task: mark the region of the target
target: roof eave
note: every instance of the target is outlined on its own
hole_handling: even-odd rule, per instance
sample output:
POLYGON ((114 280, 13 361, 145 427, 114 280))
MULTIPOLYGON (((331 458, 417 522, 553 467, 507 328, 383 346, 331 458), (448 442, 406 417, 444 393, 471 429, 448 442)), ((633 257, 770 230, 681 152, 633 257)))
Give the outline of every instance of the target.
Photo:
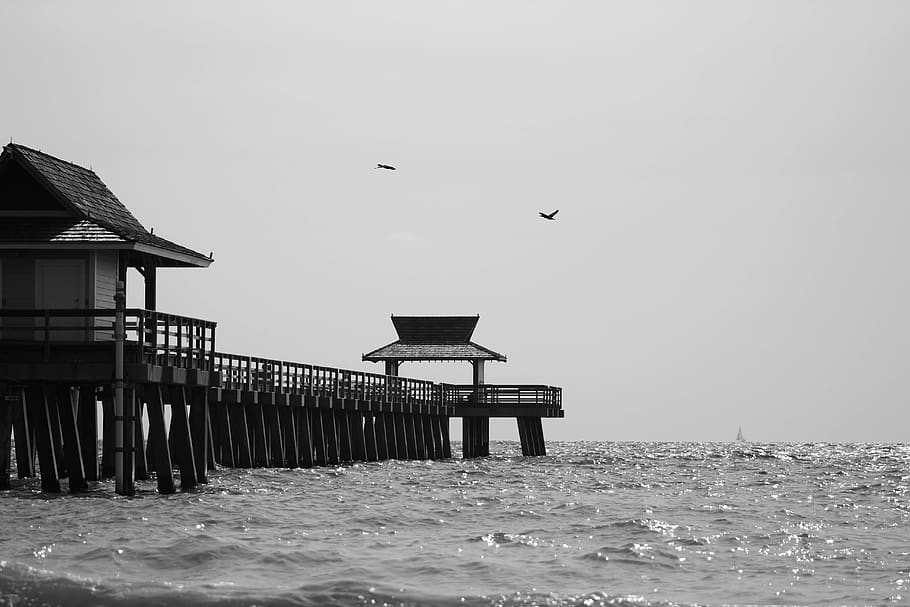
POLYGON ((206 257, 200 254, 196 255, 191 255, 179 252, 172 251, 164 248, 144 243, 132 243, 132 249, 138 252, 145 253, 178 262, 184 265, 205 268, 209 267, 214 258, 206 257))
POLYGON ((0 243, 0 250, 52 250, 57 249, 74 250, 131 250, 152 255, 175 262, 178 267, 184 267, 188 266, 205 268, 211 264, 214 259, 193 256, 145 244, 126 241, 70 241, 63 240, 50 242, 10 242, 0 243))

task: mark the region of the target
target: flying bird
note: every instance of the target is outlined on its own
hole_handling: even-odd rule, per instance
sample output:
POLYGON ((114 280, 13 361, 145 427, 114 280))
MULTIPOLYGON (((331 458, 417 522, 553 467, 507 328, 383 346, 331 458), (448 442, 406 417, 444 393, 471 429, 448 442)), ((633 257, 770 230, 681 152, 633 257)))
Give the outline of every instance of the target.
POLYGON ((396 167, 384 164, 376 164, 378 165, 374 168, 380 169, 378 168, 389 170, 396 170, 396 167))
POLYGON ((559 209, 557 209, 552 212, 548 214, 547 214, 543 212, 539 212, 540 217, 541 217, 548 220, 555 220, 555 216, 559 211, 559 209))

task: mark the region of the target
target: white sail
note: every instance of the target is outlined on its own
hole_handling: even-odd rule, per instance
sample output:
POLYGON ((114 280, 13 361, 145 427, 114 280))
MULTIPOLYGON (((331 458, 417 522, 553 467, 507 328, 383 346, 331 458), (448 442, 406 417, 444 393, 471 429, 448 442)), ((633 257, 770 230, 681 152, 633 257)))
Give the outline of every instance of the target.
POLYGON ((737 442, 744 442, 745 440, 743 436, 741 427, 739 427, 736 439, 737 442))

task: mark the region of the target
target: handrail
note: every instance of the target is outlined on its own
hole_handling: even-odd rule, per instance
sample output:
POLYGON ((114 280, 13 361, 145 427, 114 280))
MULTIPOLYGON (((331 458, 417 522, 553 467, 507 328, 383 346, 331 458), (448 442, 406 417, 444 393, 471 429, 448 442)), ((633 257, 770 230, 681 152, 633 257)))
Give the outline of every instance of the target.
POLYGON ((429 381, 403 377, 374 374, 365 372, 221 352, 215 352, 213 370, 220 374, 222 388, 254 391, 367 400, 377 399, 400 404, 443 404, 442 385, 429 381))
POLYGON ((562 409, 562 388, 547 385, 513 384, 506 384, 456 385, 446 384, 445 389, 445 401, 449 404, 496 406, 543 406, 562 409))
MULTIPOLYGON (((124 311, 127 344, 137 344, 141 361, 151 364, 206 370, 210 370, 214 354, 216 322, 151 310, 129 308, 124 311)), ((52 345, 79 343, 113 342, 113 329, 116 311, 112 308, 90 309, 0 309, 0 320, 19 318, 19 322, 1 322, 2 341, 43 342, 46 358, 52 345), (31 319, 30 323, 23 323, 24 319, 31 319)))
MULTIPOLYGON (((125 310, 127 344, 138 349, 141 362, 150 364, 218 372, 220 388, 253 391, 366 400, 378 400, 402 405, 423 404, 443 405, 518 406, 562 408, 562 388, 545 385, 523 384, 449 384, 398 376, 393 376, 215 351, 215 322, 151 310, 131 308, 125 310)), ((47 359, 51 345, 92 342, 113 342, 114 309, 0 309, 0 340, 43 343, 47 359), (1 322, 5 319, 33 319, 29 324, 1 322)))

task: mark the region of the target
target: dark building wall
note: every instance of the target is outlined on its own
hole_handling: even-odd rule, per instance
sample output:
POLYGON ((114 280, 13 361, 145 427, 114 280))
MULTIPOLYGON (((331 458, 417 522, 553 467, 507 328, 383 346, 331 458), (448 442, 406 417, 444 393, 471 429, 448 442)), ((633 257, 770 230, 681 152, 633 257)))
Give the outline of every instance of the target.
POLYGON ((7 309, 30 309, 35 307, 35 256, 5 256, 0 258, 2 281, 0 285, 0 306, 7 309))

